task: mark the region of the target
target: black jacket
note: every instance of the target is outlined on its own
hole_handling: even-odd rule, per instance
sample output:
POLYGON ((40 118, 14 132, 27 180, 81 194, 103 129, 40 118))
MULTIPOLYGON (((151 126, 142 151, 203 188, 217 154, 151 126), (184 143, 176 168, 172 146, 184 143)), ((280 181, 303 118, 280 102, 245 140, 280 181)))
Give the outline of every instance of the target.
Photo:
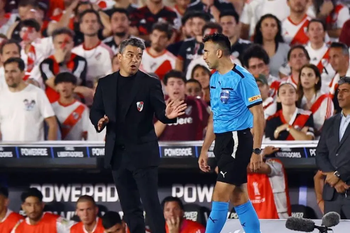
MULTIPOLYGON (((166 107, 160 81, 140 71, 138 71, 135 77, 135 81, 130 92, 131 98, 125 99, 129 107, 127 111, 122 114, 122 120, 126 120, 126 126, 128 136, 125 140, 125 145, 122 146, 130 160, 136 168, 140 168, 150 166, 158 166, 160 161, 159 147, 153 124, 153 120, 154 114, 162 123, 176 123, 176 119, 168 119, 165 115, 165 109, 166 107)), ((104 77, 99 80, 90 114, 90 120, 97 130, 98 121, 105 115, 109 117, 109 122, 106 126, 107 128, 105 148, 105 166, 110 168, 113 156, 118 157, 118 153, 115 153, 115 144, 117 125, 116 108, 117 110, 117 86, 118 74, 117 72, 104 77)))

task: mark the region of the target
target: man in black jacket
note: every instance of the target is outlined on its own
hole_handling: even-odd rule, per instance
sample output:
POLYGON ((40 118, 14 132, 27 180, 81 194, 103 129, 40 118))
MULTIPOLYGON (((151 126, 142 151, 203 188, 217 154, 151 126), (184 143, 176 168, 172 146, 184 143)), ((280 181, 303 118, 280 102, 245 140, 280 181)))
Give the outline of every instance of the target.
POLYGON ((132 233, 145 233, 145 226, 142 208, 140 200, 141 199, 147 215, 150 220, 149 224, 152 232, 159 233, 165 233, 165 223, 162 211, 159 203, 157 187, 158 179, 158 167, 160 160, 158 143, 153 124, 154 114, 162 123, 176 123, 176 118, 184 113, 186 106, 182 101, 173 101, 165 105, 160 81, 138 70, 142 59, 142 54, 145 47, 142 41, 136 38, 131 38, 121 43, 118 58, 120 65, 120 70, 99 80, 90 114, 91 121, 99 133, 107 125, 105 152, 105 165, 112 168, 112 174, 115 182, 127 225, 132 233))

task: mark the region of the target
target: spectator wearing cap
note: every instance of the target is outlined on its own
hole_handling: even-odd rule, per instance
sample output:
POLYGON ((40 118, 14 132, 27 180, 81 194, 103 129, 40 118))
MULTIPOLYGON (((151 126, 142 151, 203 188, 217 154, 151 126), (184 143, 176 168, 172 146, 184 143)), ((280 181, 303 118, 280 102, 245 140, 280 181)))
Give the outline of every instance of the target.
POLYGON ((9 192, 7 188, 3 186, 0 186, 0 227, 1 233, 10 233, 15 226, 19 221, 23 219, 23 216, 8 209, 9 199, 9 192))
POLYGON ((322 195, 324 202, 324 214, 328 213, 332 211, 336 212, 342 216, 342 219, 350 219, 350 201, 349 197, 350 183, 350 158, 349 154, 350 132, 349 128, 350 100, 350 77, 345 77, 339 80, 338 93, 337 97, 341 111, 334 116, 326 120, 323 126, 321 136, 316 149, 316 162, 319 169, 326 178, 324 183, 322 195))
POLYGON ((106 233, 129 233, 129 231, 127 228, 126 224, 121 218, 118 212, 108 211, 102 217, 102 224, 104 228, 106 233))
POLYGON ((204 233, 206 228, 199 223, 184 218, 184 207, 182 202, 179 198, 170 196, 165 198, 164 199, 161 204, 163 208, 164 216, 164 217, 166 221, 166 233, 204 233))
POLYGON ((3 141, 44 141, 44 120, 48 127, 48 140, 57 140, 57 124, 54 112, 43 90, 31 84, 25 83, 23 79, 25 74, 25 66, 23 60, 20 58, 9 58, 4 64, 6 82, 8 87, 8 91, 0 91, 0 130, 3 141))
POLYGON ((61 134, 61 140, 77 140, 87 139, 87 133, 90 125, 88 108, 84 104, 74 98, 74 91, 76 87, 77 81, 76 77, 72 74, 68 72, 64 72, 57 75, 55 79, 55 86, 60 96, 58 101, 52 103, 52 107, 59 123, 61 134))
POLYGON ((266 78, 265 75, 261 74, 255 79, 259 88, 261 97, 263 101, 263 105, 265 120, 269 118, 271 116, 275 114, 277 109, 277 105, 274 99, 275 98, 273 98, 269 96, 269 92, 270 92, 268 83, 266 78))
POLYGON ((26 214, 25 220, 17 224, 11 233, 26 233, 30 232, 41 233, 67 233, 73 224, 73 222, 68 221, 57 215, 50 213, 44 211, 43 195, 37 188, 31 188, 22 193, 21 197, 22 203, 22 208, 26 214))
POLYGON ((54 84, 55 78, 59 73, 64 72, 71 72, 76 76, 77 80, 77 86, 75 90, 76 93, 79 93, 87 99, 92 99, 92 90, 86 87, 87 62, 85 58, 74 53, 72 51, 74 44, 73 40, 75 33, 69 29, 65 28, 61 28, 54 31, 52 35, 55 50, 54 54, 48 57, 42 61, 39 67, 41 75, 45 84, 46 88, 46 94, 51 104, 59 99, 59 94, 56 90, 54 84))
POLYGON ((299 77, 298 92, 298 106, 303 109, 311 111, 313 116, 314 122, 315 135, 317 138, 320 134, 325 120, 332 116, 334 112, 334 106, 331 98, 328 92, 325 93, 321 91, 322 81, 321 75, 318 69, 315 65, 311 64, 307 64, 302 67, 299 77))
POLYGON ((298 99, 297 91, 297 87, 293 83, 287 82, 281 82, 281 83, 277 92, 277 101, 281 104, 282 108, 275 114, 269 117, 266 122, 265 133, 266 138, 272 140, 314 140, 314 122, 312 112, 298 108, 296 104, 298 99))

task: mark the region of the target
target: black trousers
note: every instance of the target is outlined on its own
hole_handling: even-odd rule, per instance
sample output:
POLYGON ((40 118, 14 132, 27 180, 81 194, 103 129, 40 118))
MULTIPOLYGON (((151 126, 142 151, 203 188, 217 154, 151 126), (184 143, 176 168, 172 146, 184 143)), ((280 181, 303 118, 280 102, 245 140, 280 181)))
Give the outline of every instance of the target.
POLYGON ((145 225, 142 205, 143 206, 144 207, 151 232, 158 233, 165 233, 165 221, 162 209, 161 208, 158 195, 158 167, 135 168, 124 160, 126 160, 127 154, 123 153, 123 157, 120 162, 119 166, 112 166, 112 173, 119 197, 122 209, 124 213, 124 219, 126 222, 131 233, 145 233, 145 225), (140 199, 142 200, 142 204, 141 203, 140 199))
POLYGON ((340 194, 336 192, 335 192, 333 197, 332 200, 328 201, 325 201, 324 211, 325 209, 325 214, 332 211, 336 212, 340 215, 342 219, 350 219, 350 190, 349 192, 348 190, 347 195, 346 197, 345 194, 340 194))

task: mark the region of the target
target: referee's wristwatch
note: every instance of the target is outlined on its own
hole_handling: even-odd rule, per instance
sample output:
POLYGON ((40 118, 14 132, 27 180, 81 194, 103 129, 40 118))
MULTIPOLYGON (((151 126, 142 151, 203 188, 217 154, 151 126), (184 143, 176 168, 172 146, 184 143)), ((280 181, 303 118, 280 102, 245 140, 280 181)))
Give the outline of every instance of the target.
POLYGON ((253 151, 253 153, 260 155, 262 151, 260 148, 255 148, 253 151))

